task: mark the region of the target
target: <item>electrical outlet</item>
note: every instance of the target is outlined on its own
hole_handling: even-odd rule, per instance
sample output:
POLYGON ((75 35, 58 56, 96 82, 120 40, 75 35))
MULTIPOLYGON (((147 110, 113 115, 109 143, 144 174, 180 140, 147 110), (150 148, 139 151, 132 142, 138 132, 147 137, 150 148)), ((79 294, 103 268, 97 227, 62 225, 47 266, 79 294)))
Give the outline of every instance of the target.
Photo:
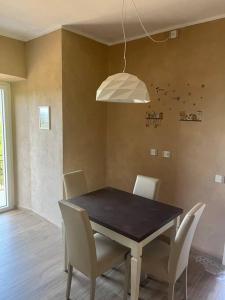
POLYGON ((157 156, 158 154, 158 150, 156 149, 150 149, 150 155, 153 156, 157 156))
POLYGON ((171 151, 169 151, 165 150, 167 151, 162 151, 162 157, 166 158, 170 158, 171 156, 171 151))
POLYGON ((215 175, 215 183, 219 183, 224 184, 225 182, 225 177, 222 175, 215 175))
POLYGON ((172 32, 171 30, 169 34, 170 38, 170 39, 174 39, 178 37, 178 31, 176 30, 172 30, 172 32))

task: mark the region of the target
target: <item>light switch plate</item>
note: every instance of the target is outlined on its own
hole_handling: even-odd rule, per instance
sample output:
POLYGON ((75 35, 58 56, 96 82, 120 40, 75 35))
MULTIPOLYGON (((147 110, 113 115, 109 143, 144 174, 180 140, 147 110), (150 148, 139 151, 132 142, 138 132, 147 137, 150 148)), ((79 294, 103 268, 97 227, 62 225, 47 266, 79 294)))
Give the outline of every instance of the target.
POLYGON ((222 175, 215 175, 215 182, 218 183, 224 184, 225 182, 225 177, 222 175))
POLYGON ((150 155, 153 156, 157 156, 158 154, 158 150, 156 149, 150 149, 150 155))
POLYGON ((166 158, 170 158, 171 156, 171 151, 165 150, 167 151, 162 151, 162 157, 166 158))

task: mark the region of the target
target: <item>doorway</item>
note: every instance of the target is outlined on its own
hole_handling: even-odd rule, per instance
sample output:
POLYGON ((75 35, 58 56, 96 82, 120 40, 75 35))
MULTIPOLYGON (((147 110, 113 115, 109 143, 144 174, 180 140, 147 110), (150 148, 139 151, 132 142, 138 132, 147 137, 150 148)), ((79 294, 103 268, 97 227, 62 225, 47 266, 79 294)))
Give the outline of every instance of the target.
POLYGON ((0 82, 0 212, 1 212, 14 208, 13 181, 13 167, 12 135, 11 112, 11 102, 10 83, 0 82))

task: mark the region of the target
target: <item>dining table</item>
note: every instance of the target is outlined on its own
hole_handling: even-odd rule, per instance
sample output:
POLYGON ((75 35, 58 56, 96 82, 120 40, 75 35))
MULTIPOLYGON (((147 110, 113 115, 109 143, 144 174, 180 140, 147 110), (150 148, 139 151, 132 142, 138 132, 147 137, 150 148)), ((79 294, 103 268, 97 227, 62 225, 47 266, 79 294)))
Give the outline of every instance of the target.
MULTIPOLYGON (((173 244, 179 224, 180 217, 183 212, 183 209, 161 202, 152 200, 124 191, 110 187, 106 187, 71 199, 67 201, 86 210, 88 214, 93 230, 102 234, 130 249, 131 257, 131 300, 138 300, 139 296, 139 290, 141 273, 142 253, 144 247, 163 233, 170 229, 170 243, 173 244)), ((65 255, 66 258, 66 250, 65 255)))

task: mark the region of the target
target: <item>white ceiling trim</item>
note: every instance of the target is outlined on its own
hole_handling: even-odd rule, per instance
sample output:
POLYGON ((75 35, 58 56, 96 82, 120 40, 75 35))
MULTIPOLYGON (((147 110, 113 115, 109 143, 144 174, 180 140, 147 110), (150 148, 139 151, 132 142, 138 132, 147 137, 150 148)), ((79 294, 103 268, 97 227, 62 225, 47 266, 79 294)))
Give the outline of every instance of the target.
POLYGON ((63 25, 62 28, 70 32, 80 35, 95 41, 101 43, 105 45, 110 46, 111 44, 106 41, 102 39, 97 38, 92 35, 86 33, 80 30, 75 29, 71 27, 69 26, 71 25, 63 25))
MULTIPOLYGON (((225 18, 225 14, 220 14, 222 15, 219 15, 212 17, 201 19, 197 21, 192 22, 188 22, 180 24, 173 26, 163 28, 159 30, 154 30, 156 31, 149 32, 149 34, 153 35, 157 34, 171 31, 177 29, 185 28, 186 27, 204 23, 221 19, 225 18)), ((61 27, 66 30, 83 36, 96 41, 100 43, 104 44, 108 46, 111 46, 123 43, 124 41, 125 40, 121 39, 111 43, 106 41, 107 40, 97 38, 92 35, 86 33, 81 31, 82 30, 73 29, 75 28, 65 25, 61 27)), ((147 37, 146 34, 140 34, 142 35, 137 35, 133 37, 129 38, 127 38, 127 42, 132 41, 146 37, 147 37)), ((119 23, 118 26, 121 26, 119 23)))
POLYGON ((0 30, 0 36, 6 37, 9 38, 14 39, 25 42, 26 41, 28 41, 21 35, 22 36, 18 36, 18 34, 9 33, 4 31, 5 30, 0 30))
MULTIPOLYGON (((192 22, 188 22, 169 27, 162 28, 162 29, 150 32, 149 34, 153 35, 170 31, 187 27, 212 21, 225 18, 225 14, 220 14, 222 15, 219 15, 212 17, 201 19, 197 21, 192 22)), ((127 41, 131 41, 147 37, 146 34, 141 34, 143 35, 137 35, 131 38, 127 38, 127 41)), ((112 43, 105 43, 109 46, 110 46, 122 43, 125 41, 122 39, 123 40, 119 40, 112 43)))
MULTIPOLYGON (((107 40, 97 38, 94 36, 86 33, 80 30, 79 30, 72 28, 68 25, 59 25, 55 26, 51 26, 45 30, 38 32, 35 35, 34 33, 32 38, 25 38, 21 35, 19 38, 17 34, 5 33, 4 31, 0 30, 0 35, 22 41, 27 42, 34 39, 45 35, 55 31, 62 28, 66 30, 88 38, 103 44, 110 46, 118 44, 123 43, 123 40, 119 40, 111 43, 106 41, 107 40)), ((217 20, 225 18, 225 14, 220 14, 222 15, 217 15, 212 17, 201 19, 197 21, 184 23, 169 27, 162 28, 159 30, 153 31, 149 33, 153 35, 166 32, 177 29, 185 28, 186 27, 217 20)), ((141 35, 137 35, 133 37, 129 38, 127 38, 127 41, 131 41, 139 39, 146 37, 146 33, 141 35)), ((120 26, 119 22, 117 26, 120 26)))
POLYGON ((60 25, 56 25, 49 27, 45 30, 37 32, 38 33, 33 34, 33 37, 29 39, 24 40, 26 41, 26 42, 42 36, 46 35, 62 28, 62 26, 60 25))
POLYGON ((62 28, 62 26, 60 25, 55 25, 57 26, 52 26, 46 29, 47 30, 40 31, 34 34, 33 34, 32 38, 26 38, 22 36, 24 35, 19 36, 16 34, 6 33, 5 31, 1 30, 0 31, 0 35, 3 36, 14 39, 19 40, 25 42, 27 42, 39 37, 43 36, 50 33, 62 28))

